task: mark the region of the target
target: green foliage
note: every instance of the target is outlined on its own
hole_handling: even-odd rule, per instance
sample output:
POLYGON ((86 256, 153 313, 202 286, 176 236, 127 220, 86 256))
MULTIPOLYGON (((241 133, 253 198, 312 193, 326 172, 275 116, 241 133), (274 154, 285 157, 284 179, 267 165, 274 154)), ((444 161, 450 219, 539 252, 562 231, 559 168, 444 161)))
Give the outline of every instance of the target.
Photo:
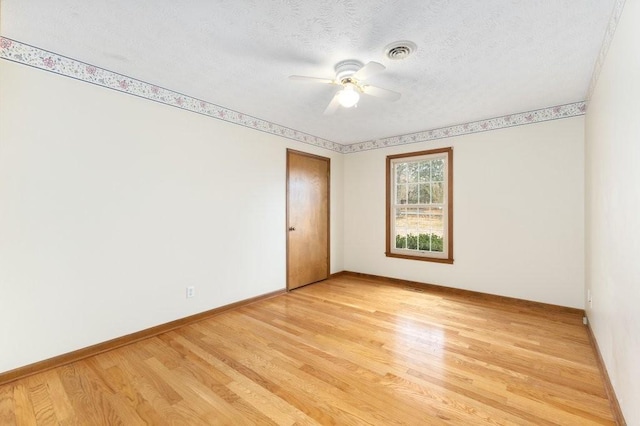
POLYGON ((416 235, 412 234, 404 235, 396 235, 396 248, 403 248, 415 250, 438 252, 443 252, 443 238, 433 233, 429 234, 422 234, 416 235))

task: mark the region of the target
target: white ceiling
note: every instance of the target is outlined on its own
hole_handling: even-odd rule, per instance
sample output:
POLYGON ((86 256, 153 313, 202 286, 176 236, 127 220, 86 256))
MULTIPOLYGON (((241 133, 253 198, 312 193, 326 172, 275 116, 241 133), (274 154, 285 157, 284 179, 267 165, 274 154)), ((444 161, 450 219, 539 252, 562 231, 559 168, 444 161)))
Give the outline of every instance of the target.
POLYGON ((127 0, 2 0, 0 28, 3 36, 294 129, 332 141, 345 144, 410 133, 584 100, 615 0, 417 0, 413 1, 359 0, 302 1, 298 0, 137 1, 127 0), (393 103, 370 97, 362 98, 357 109, 341 109, 331 117, 322 114, 337 87, 288 81, 290 74, 334 78, 334 64, 345 59, 380 62, 388 68, 367 82, 403 93, 402 99, 393 103), (384 46, 398 40, 410 40, 418 45, 417 53, 401 62, 384 58, 384 46))

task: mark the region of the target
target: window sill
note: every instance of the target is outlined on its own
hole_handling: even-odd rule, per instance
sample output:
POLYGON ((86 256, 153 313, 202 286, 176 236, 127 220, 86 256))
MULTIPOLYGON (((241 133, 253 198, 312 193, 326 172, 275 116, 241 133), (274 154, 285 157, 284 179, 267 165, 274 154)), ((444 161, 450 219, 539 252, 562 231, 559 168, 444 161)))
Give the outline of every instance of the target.
POLYGON ((438 263, 449 264, 454 264, 454 258, 439 258, 423 256, 416 256, 394 253, 390 253, 385 253, 386 257, 390 257, 397 258, 413 260, 425 261, 438 263))

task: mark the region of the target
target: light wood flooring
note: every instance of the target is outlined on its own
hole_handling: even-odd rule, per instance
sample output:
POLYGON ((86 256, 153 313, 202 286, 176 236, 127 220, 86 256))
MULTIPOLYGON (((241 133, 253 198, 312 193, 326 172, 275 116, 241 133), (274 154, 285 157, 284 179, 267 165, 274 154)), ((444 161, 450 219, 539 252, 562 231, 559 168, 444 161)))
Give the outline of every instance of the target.
POLYGON ((601 375, 579 312, 430 289, 419 290, 351 276, 342 276, 232 310, 188 326, 143 341, 1 386, 0 391, 0 424, 162 425, 167 424, 204 425, 291 425, 296 424, 381 425, 484 425, 573 425, 614 424, 601 375))

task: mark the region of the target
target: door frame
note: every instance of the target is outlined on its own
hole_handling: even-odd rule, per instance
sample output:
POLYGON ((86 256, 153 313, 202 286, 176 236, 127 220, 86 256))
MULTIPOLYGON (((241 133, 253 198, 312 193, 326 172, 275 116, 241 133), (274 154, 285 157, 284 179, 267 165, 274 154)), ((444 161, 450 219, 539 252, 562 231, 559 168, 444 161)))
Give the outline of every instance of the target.
POLYGON ((290 175, 290 155, 298 155, 305 156, 327 162, 327 187, 327 212, 326 216, 327 240, 327 279, 330 275, 330 267, 331 241, 330 237, 331 231, 330 227, 331 205, 330 201, 331 191, 331 159, 329 158, 293 149, 287 148, 286 153, 286 221, 285 225, 286 241, 286 291, 290 291, 289 274, 289 240, 290 214, 289 215, 290 205, 289 183, 290 175))

